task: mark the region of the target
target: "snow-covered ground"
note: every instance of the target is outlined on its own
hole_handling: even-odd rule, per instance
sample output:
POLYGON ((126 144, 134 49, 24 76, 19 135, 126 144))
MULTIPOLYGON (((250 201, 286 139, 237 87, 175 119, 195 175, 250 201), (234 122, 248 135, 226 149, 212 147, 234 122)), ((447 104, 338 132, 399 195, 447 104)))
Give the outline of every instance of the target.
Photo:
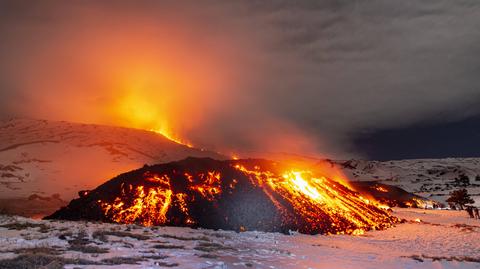
POLYGON ((276 233, 219 231, 172 227, 142 227, 138 226, 75 222, 47 221, 38 221, 20 217, 0 216, 0 239, 0 268, 13 268, 6 265, 12 265, 13 259, 19 255, 24 259, 39 259, 48 253, 56 265, 61 267, 64 262, 96 263, 92 265, 67 264, 64 268, 161 268, 165 267, 182 268, 480 268, 480 220, 469 219, 464 211, 425 210, 417 209, 395 209, 394 214, 408 221, 386 230, 368 232, 361 236, 352 236, 340 235, 330 236, 294 234, 286 235, 276 233), (24 227, 21 223, 32 223, 39 227, 24 227))

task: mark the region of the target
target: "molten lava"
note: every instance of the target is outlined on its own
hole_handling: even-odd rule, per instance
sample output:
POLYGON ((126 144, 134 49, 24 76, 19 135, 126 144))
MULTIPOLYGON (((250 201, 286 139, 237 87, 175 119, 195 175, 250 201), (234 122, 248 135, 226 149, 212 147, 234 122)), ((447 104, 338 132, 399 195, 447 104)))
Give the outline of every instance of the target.
POLYGON ((159 177, 155 175, 152 175, 146 179, 159 184, 159 186, 150 188, 146 191, 144 186, 137 186, 134 191, 131 184, 126 188, 122 188, 122 193, 133 193, 135 198, 132 203, 128 205, 118 196, 112 203, 103 203, 100 199, 98 202, 102 207, 105 215, 115 222, 122 223, 135 223, 138 219, 142 219, 142 224, 148 226, 166 222, 166 214, 170 206, 172 199, 172 192, 170 189, 170 181, 168 177, 159 177))
POLYGON ((183 139, 181 139, 172 134, 172 132, 166 128, 159 128, 157 129, 152 129, 148 130, 159 134, 160 134, 164 136, 168 139, 173 141, 179 144, 181 144, 191 148, 194 146, 189 142, 183 139))
MULTIPOLYGON (((312 171, 297 171, 291 170, 284 173, 280 176, 268 171, 261 171, 259 166, 254 167, 255 170, 249 170, 240 165, 235 165, 236 168, 254 177, 259 187, 260 185, 280 211, 285 209, 282 206, 282 201, 288 201, 290 205, 294 208, 293 212, 297 214, 296 218, 305 220, 312 225, 312 230, 316 230, 315 226, 320 225, 326 221, 332 223, 332 226, 342 227, 342 231, 336 231, 336 233, 361 234, 366 230, 380 228, 377 226, 385 221, 385 216, 383 212, 379 212, 377 207, 372 206, 370 201, 355 193, 337 182, 328 179, 324 177, 315 177, 312 171), (281 195, 281 199, 274 198, 281 195)), ((317 227, 323 229, 326 227, 317 227)))
POLYGON ((398 221, 373 201, 365 198, 341 184, 321 175, 321 171, 300 170, 273 162, 262 160, 242 160, 220 161, 209 159, 188 158, 182 161, 153 166, 149 166, 118 176, 70 203, 67 207, 56 212, 48 218, 97 220, 120 223, 135 223, 149 226, 154 225, 168 225, 238 230, 255 230, 285 232, 296 230, 303 233, 342 234, 363 234, 366 230, 387 228, 398 221))

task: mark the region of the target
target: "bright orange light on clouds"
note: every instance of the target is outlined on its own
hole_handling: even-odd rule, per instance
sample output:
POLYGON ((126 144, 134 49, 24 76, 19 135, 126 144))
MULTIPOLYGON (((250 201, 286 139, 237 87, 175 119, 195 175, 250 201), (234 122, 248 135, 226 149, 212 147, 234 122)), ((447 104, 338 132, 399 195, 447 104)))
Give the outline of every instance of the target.
POLYGON ((134 51, 126 54, 114 51, 108 58, 112 63, 107 71, 108 85, 112 88, 109 100, 105 105, 106 114, 109 122, 117 125, 154 131, 163 135, 175 141, 189 146, 193 146, 187 139, 189 133, 200 126, 214 114, 221 110, 228 104, 228 100, 235 95, 232 91, 228 92, 227 81, 231 81, 228 70, 233 68, 230 64, 220 61, 221 56, 213 52, 197 53, 185 47, 189 42, 182 40, 170 40, 166 45, 157 40, 152 44, 151 40, 143 41, 138 39, 134 44, 127 46, 134 51))
POLYGON ((168 118, 169 112, 168 107, 158 106, 151 100, 155 100, 147 97, 149 96, 144 96, 144 91, 140 90, 132 91, 123 96, 118 100, 118 104, 113 106, 113 112, 122 123, 131 127, 135 127, 145 129, 162 135, 178 143, 192 147, 193 145, 184 138, 180 138, 181 136, 171 127, 173 119, 168 118))
POLYGON ((167 62, 163 68, 154 63, 144 64, 145 66, 128 68, 121 75, 113 76, 119 78, 118 82, 113 83, 118 91, 112 102, 108 106, 108 113, 117 125, 150 130, 161 134, 172 140, 188 146, 193 146, 187 141, 185 133, 198 126, 209 117, 208 113, 220 109, 224 103, 215 101, 225 95, 219 89, 219 80, 207 78, 208 74, 203 73, 209 69, 208 65, 203 66, 203 70, 198 67, 190 65, 184 66, 177 66, 167 62), (210 96, 207 100, 206 96, 210 96))
POLYGON ((62 21, 61 27, 52 32, 47 28, 39 33, 39 44, 25 52, 23 59, 17 61, 19 87, 26 90, 25 102, 11 105, 23 114, 45 119, 114 125, 156 131, 178 142, 221 152, 236 152, 243 157, 253 150, 273 152, 294 152, 309 155, 317 152, 314 144, 316 140, 297 128, 296 124, 272 114, 267 108, 269 104, 259 97, 266 85, 265 73, 270 67, 262 51, 263 37, 246 33, 252 29, 232 20, 222 20, 229 32, 219 31, 214 10, 202 12, 182 10, 182 16, 168 12, 159 16, 158 12, 136 13, 132 10, 120 10, 110 13, 97 13, 95 9, 81 9, 70 15, 76 19, 62 21))

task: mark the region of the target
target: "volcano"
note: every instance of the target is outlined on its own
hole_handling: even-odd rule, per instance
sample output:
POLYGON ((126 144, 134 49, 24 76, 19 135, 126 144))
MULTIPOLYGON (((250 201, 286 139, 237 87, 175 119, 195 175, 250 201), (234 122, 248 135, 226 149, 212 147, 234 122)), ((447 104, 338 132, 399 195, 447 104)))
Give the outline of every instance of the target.
POLYGON ((46 219, 87 220, 131 224, 181 226, 243 231, 250 230, 273 232, 283 232, 296 231, 309 234, 360 234, 367 230, 388 228, 398 220, 374 202, 365 198, 345 185, 321 175, 321 171, 299 170, 293 167, 272 161, 257 159, 233 160, 221 161, 208 158, 187 158, 185 160, 150 166, 119 175, 91 191, 79 191, 80 198, 75 199, 46 219))

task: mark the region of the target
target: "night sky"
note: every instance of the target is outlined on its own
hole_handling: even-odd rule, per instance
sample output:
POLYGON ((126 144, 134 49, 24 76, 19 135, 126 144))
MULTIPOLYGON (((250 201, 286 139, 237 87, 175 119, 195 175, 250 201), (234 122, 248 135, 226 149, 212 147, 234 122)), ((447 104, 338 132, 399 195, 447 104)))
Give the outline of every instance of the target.
POLYGON ((480 156, 480 4, 479 0, 357 1, 320 0, 284 1, 227 1, 219 0, 193 1, 38 1, 0 0, 0 118, 23 117, 116 125, 146 129, 166 129, 198 146, 225 152, 275 151, 342 159, 350 158, 387 159, 480 156))
POLYGON ((425 122, 402 128, 394 129, 377 130, 370 133, 361 134, 354 138, 354 143, 356 150, 363 153, 371 159, 380 160, 423 158, 471 157, 480 157, 480 116, 476 116, 457 121, 425 122))

